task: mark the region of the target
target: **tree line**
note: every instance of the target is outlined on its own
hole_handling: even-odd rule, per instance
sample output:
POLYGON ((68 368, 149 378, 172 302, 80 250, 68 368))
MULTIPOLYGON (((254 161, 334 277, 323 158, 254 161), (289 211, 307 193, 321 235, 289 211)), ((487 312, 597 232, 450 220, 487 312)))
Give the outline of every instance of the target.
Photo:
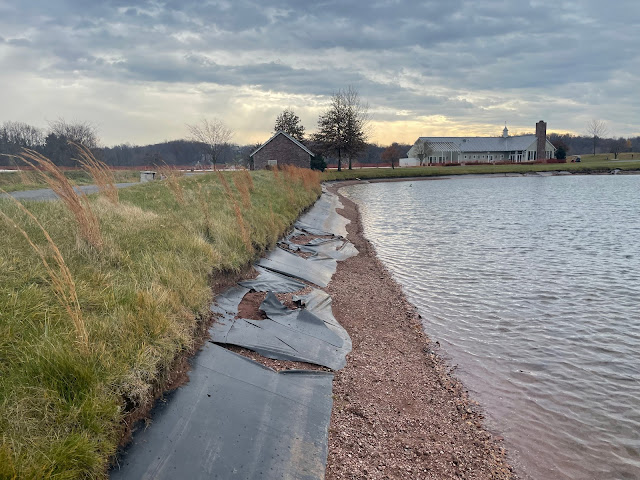
MULTIPOLYGON (((0 166, 16 166, 15 156, 25 148, 33 150, 49 158, 57 165, 72 167, 76 166, 74 143, 87 147, 101 160, 113 167, 177 166, 196 168, 208 168, 223 164, 250 167, 250 154, 262 144, 239 145, 232 142, 233 132, 222 120, 205 118, 197 124, 187 126, 190 133, 189 138, 142 146, 127 144, 101 148, 97 128, 89 122, 69 122, 62 119, 50 122, 47 129, 41 129, 22 122, 6 122, 0 125, 0 166)), ((341 169, 345 166, 385 164, 395 166, 412 145, 395 143, 385 147, 369 141, 370 114, 368 105, 353 87, 335 92, 327 109, 319 115, 316 132, 308 136, 297 114, 290 108, 284 109, 275 119, 273 132, 284 131, 299 141, 316 154, 311 166, 322 170, 328 163, 341 169)), ((548 137, 561 155, 581 155, 591 153, 612 153, 615 157, 622 152, 640 151, 640 136, 632 138, 608 137, 606 125, 602 121, 593 120, 587 126, 587 135, 550 133, 548 137)))
POLYGON ((550 141, 556 149, 560 148, 564 150, 567 155, 579 155, 603 153, 612 153, 617 159, 617 155, 624 152, 636 152, 640 151, 640 136, 626 138, 620 137, 617 138, 613 137, 608 138, 596 136, 595 140, 593 135, 575 135, 567 133, 562 134, 556 133, 552 133, 548 135, 550 141))

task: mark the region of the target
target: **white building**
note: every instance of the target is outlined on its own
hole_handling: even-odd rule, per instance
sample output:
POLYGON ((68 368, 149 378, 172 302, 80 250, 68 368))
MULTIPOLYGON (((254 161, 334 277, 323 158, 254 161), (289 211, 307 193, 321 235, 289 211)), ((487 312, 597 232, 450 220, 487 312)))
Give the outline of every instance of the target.
POLYGON ((536 135, 529 135, 509 136, 507 127, 505 126, 502 137, 420 137, 409 151, 406 158, 400 160, 400 166, 407 166, 420 165, 419 153, 423 144, 425 153, 422 164, 466 163, 525 162, 555 158, 555 148, 548 139, 546 135, 546 124, 543 120, 536 124, 536 135))

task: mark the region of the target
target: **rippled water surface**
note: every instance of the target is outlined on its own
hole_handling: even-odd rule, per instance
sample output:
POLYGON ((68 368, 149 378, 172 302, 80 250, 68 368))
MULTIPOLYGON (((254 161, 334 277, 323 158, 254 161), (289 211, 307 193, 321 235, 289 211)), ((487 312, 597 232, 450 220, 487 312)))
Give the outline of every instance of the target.
POLYGON ((433 340, 439 340, 461 379, 484 408, 491 428, 503 435, 512 460, 523 478, 550 479, 640 479, 640 176, 571 176, 534 178, 467 178, 359 185, 342 190, 360 205, 366 235, 424 318, 425 330, 433 340))

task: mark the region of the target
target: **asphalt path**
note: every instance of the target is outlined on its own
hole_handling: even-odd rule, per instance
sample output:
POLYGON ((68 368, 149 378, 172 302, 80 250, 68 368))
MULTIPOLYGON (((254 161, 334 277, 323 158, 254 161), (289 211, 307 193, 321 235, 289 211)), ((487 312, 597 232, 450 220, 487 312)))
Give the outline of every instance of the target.
MULTIPOLYGON (((32 190, 12 192, 8 194, 4 194, 0 195, 0 199, 6 199, 9 195, 19 200, 50 201, 58 199, 58 196, 50 189, 39 189, 37 190, 32 190)), ((74 187, 75 190, 83 192, 87 194, 97 193, 99 190, 97 186, 93 185, 87 185, 85 186, 74 187)), ((135 182, 133 183, 120 183, 114 184, 118 188, 124 188, 140 184, 140 182, 135 182)))

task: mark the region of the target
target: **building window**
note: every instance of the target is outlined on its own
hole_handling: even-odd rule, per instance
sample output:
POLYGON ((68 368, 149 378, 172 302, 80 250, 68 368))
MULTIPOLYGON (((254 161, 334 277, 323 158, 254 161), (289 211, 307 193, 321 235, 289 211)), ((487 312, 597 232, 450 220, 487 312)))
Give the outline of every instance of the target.
POLYGON ((277 160, 268 160, 268 165, 271 166, 277 166, 278 163, 277 160))

